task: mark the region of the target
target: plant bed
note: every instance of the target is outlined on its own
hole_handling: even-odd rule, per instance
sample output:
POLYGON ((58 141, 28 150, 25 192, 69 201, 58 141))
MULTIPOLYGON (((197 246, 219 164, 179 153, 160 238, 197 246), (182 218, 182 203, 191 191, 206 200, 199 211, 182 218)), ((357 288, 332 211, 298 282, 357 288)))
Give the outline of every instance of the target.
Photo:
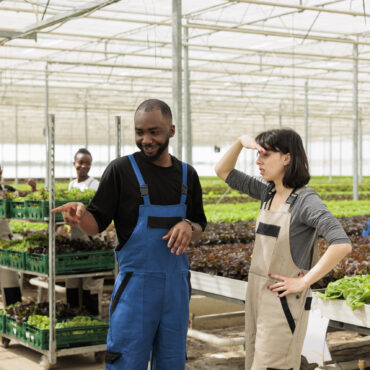
MULTIPOLYGON (((101 271, 114 269, 115 265, 114 253, 113 250, 106 250, 104 251, 99 251, 63 254, 57 254, 55 266, 56 274, 66 274, 93 271, 101 271)), ((30 271, 48 274, 49 270, 49 254, 27 253, 25 255, 25 270, 30 271)))
MULTIPOLYGON (((201 245, 191 248, 188 252, 190 268, 192 270, 235 279, 247 281, 251 259, 253 251, 254 242, 248 243, 228 243, 217 245, 201 245)), ((324 277, 313 285, 314 288, 324 288, 331 282, 339 279, 345 276, 364 275, 369 273, 370 260, 369 249, 370 237, 366 238, 359 236, 350 236, 351 243, 353 247, 352 252, 324 277)), ((324 254, 328 247, 328 243, 322 238, 318 238, 320 256, 324 254)))

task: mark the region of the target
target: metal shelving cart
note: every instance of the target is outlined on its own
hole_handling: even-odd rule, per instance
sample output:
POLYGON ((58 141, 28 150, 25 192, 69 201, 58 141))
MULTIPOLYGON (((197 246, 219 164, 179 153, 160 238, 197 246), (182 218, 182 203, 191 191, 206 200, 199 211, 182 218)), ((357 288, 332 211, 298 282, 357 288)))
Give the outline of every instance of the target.
MULTIPOLYGON (((57 357, 72 355, 77 354, 95 353, 95 360, 100 363, 104 360, 104 352, 106 348, 105 344, 58 349, 56 347, 56 330, 55 326, 56 320, 56 308, 55 285, 56 280, 55 267, 56 256, 55 249, 55 215, 50 212, 55 206, 55 115, 49 115, 47 135, 48 167, 48 177, 47 181, 49 193, 49 219, 43 221, 48 223, 49 245, 49 274, 28 271, 4 266, 3 268, 46 278, 48 280, 49 314, 50 325, 49 336, 49 349, 40 349, 20 339, 4 333, 0 334, 1 337, 5 338, 4 344, 6 348, 11 341, 32 349, 39 352, 43 355, 42 363, 45 369, 49 369, 56 365, 57 357)), ((113 271, 104 271, 100 272, 95 272, 60 275, 57 276, 58 279, 68 278, 112 275, 113 271)), ((36 222, 42 222, 42 221, 33 221, 36 222)))

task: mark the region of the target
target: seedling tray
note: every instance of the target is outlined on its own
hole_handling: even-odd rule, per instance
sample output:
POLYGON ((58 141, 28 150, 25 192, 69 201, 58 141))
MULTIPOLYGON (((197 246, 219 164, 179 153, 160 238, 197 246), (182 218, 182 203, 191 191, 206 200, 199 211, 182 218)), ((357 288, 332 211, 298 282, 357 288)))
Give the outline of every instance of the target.
POLYGON ((7 254, 7 266, 18 269, 20 269, 24 270, 25 268, 25 256, 27 253, 19 251, 15 251, 11 250, 7 249, 9 250, 6 250, 7 254))
POLYGON ((0 249, 0 265, 7 266, 9 266, 8 258, 8 254, 6 249, 0 249))
MULTIPOLYGON (((27 200, 25 203, 27 218, 31 220, 40 221, 47 221, 49 218, 49 201, 45 200, 39 201, 34 201, 27 200)), ((55 208, 65 204, 69 202, 76 202, 76 200, 55 200, 55 208)), ((62 213, 55 213, 55 221, 62 222, 63 218, 62 213)), ((79 201, 86 205, 88 204, 88 201, 79 201)))
MULTIPOLYGON (((62 254, 57 254, 55 266, 56 274, 68 274, 92 271, 102 271, 114 269, 115 265, 114 250, 107 250, 105 251, 98 251, 62 254)), ((47 274, 49 273, 49 257, 47 254, 25 253, 25 270, 30 271, 47 274)))
POLYGON ((0 218, 10 218, 10 200, 6 199, 0 199, 0 218))
MULTIPOLYGON (((102 320, 100 325, 85 326, 69 328, 60 328, 56 329, 56 343, 57 349, 81 346, 85 346, 102 344, 106 344, 106 341, 108 329, 108 323, 102 320)), ((27 323, 23 323, 25 341, 40 349, 49 349, 49 329, 42 329, 32 326, 27 323)))
POLYGON ((26 213, 25 204, 24 202, 18 202, 10 201, 9 204, 9 214, 10 218, 22 219, 26 219, 27 217, 26 213))
POLYGON ((24 334, 24 330, 23 325, 18 325, 15 318, 13 318, 8 315, 6 315, 5 318, 5 333, 17 338, 25 340, 24 334))

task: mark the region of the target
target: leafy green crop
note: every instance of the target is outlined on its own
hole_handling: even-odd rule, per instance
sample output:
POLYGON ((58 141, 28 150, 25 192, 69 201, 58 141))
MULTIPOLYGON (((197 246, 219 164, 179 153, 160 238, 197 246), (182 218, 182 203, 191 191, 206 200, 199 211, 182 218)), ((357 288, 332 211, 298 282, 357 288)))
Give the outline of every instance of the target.
MULTIPOLYGON (((58 190, 55 196, 55 200, 63 201, 76 200, 76 201, 81 200, 90 201, 94 196, 96 191, 92 189, 88 189, 84 191, 77 189, 72 189, 70 190, 58 190)), ((32 192, 23 197, 18 197, 12 200, 17 201, 23 201, 27 200, 34 201, 49 200, 49 192, 44 189, 36 192, 32 192)))
MULTIPOLYGON (((79 327, 94 326, 98 326, 106 323, 99 320, 96 320, 88 316, 76 316, 71 319, 67 319, 56 323, 56 329, 66 328, 79 327)), ((41 329, 49 329, 49 317, 42 315, 30 315, 27 321, 28 324, 41 329)))
POLYGON ((9 225, 12 232, 12 233, 17 234, 25 233, 26 231, 35 230, 47 230, 48 226, 46 223, 39 223, 33 222, 35 223, 30 223, 18 221, 10 221, 9 225))
POLYGON ((370 304, 370 275, 359 275, 351 277, 345 277, 334 282, 329 283, 326 289, 325 294, 317 292, 318 297, 325 300, 345 299, 346 303, 354 310, 362 307, 366 304, 370 304))
MULTIPOLYGON (((251 203, 223 204, 209 204, 204 206, 204 207, 208 222, 224 221, 229 222, 253 220, 256 220, 258 215, 260 204, 259 202, 249 202, 251 203)), ((351 217, 365 215, 370 215, 370 200, 364 200, 360 201, 328 201, 324 202, 335 217, 351 217)))

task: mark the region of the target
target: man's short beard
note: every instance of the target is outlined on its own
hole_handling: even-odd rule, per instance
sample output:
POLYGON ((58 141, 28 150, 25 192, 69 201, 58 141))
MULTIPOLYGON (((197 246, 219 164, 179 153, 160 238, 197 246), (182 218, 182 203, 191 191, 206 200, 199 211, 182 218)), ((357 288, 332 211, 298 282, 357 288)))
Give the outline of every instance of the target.
POLYGON ((163 145, 160 146, 156 154, 152 156, 147 156, 143 150, 142 147, 142 145, 138 145, 139 148, 146 158, 152 162, 154 162, 159 159, 159 158, 168 146, 169 144, 169 137, 168 137, 163 145))

